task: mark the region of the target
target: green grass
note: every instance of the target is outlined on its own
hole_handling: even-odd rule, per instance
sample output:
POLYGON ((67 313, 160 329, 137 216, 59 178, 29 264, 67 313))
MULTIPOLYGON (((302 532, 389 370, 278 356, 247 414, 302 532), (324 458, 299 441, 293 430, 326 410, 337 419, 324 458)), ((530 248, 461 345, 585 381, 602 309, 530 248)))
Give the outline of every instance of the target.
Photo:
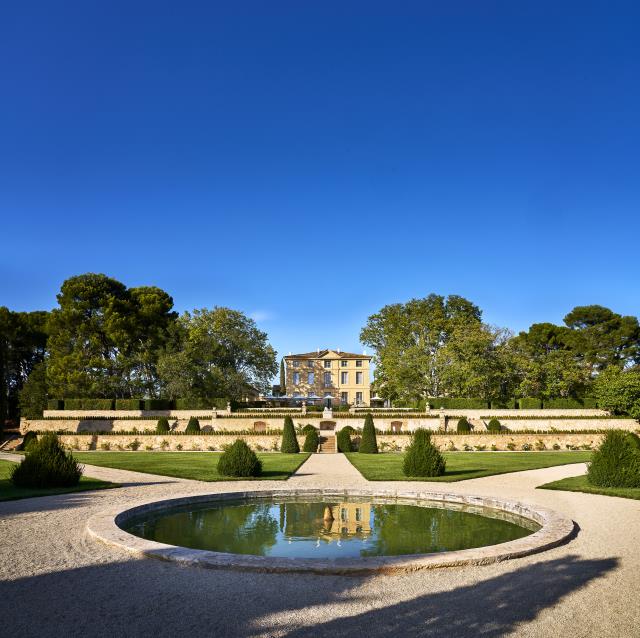
POLYGON ((286 480, 310 455, 305 453, 297 454, 263 453, 257 454, 263 464, 262 476, 245 479, 221 476, 217 471, 217 463, 222 453, 210 452, 162 452, 140 451, 122 452, 96 451, 94 452, 74 452, 74 457, 82 463, 165 476, 206 481, 249 480, 286 480))
POLYGON ((20 499, 41 496, 70 493, 75 492, 109 488, 118 486, 115 484, 84 476, 82 476, 78 485, 73 487, 61 488, 38 489, 26 488, 19 488, 14 486, 9 479, 11 470, 14 464, 12 461, 0 460, 0 501, 20 499))
POLYGON ((439 477, 425 478, 407 477, 402 473, 403 453, 367 454, 351 453, 345 454, 349 460, 368 481, 389 481, 418 480, 444 482, 452 482, 500 474, 589 461, 591 455, 591 451, 532 452, 444 452, 446 460, 446 473, 439 477))
POLYGON ((640 500, 640 488, 613 488, 592 486, 588 483, 586 474, 581 476, 571 477, 538 486, 538 489, 543 489, 564 491, 579 492, 640 500))

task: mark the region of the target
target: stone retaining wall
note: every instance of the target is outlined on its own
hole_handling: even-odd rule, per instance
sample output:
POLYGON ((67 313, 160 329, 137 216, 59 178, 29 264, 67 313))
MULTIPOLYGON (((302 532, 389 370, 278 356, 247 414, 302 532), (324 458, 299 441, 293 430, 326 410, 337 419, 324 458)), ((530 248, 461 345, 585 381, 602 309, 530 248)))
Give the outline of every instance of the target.
MULTIPOLYGON (((40 431, 106 432, 155 430, 158 418, 140 419, 88 419, 50 419, 32 420, 22 419, 20 427, 23 433, 29 430, 40 431)), ((500 418, 501 424, 511 431, 515 432, 525 430, 556 431, 620 429, 635 431, 640 428, 638 421, 631 419, 544 418, 517 419, 513 418, 500 418)), ((233 417, 222 417, 199 420, 203 430, 228 431, 238 431, 281 430, 283 426, 283 417, 252 416, 239 418, 233 417)), ((457 418, 444 419, 436 417, 376 417, 375 424, 378 431, 388 431, 399 427, 403 431, 412 431, 418 428, 424 428, 435 432, 444 429, 456 431, 457 418)), ((364 424, 364 418, 341 418, 337 416, 328 422, 335 424, 336 431, 348 425, 356 429, 361 429, 364 424)), ((294 416, 294 423, 300 427, 310 422, 318 428, 326 419, 311 418, 307 416, 294 416)), ((181 418, 169 418, 170 426, 177 431, 185 431, 188 420, 181 418)), ((469 418, 474 428, 480 431, 486 430, 486 424, 490 419, 469 418)))
MULTIPOLYGON (((225 445, 230 444, 237 439, 244 439, 255 451, 278 451, 282 437, 275 435, 102 435, 79 434, 59 436, 62 442, 67 448, 81 451, 92 450, 126 451, 135 448, 142 451, 160 450, 173 451, 221 451, 225 445)), ((553 450, 554 445, 559 446, 561 450, 578 449, 584 446, 596 448, 602 439, 603 434, 572 434, 559 433, 539 435, 519 434, 505 434, 461 435, 449 436, 445 434, 434 435, 432 440, 442 450, 491 450, 507 451, 512 447, 517 451, 522 451, 524 446, 530 446, 532 450, 540 449, 553 450)), ((377 439, 379 448, 382 452, 403 451, 410 442, 411 437, 407 435, 379 435, 377 439)), ((305 438, 297 436, 301 449, 305 438)))

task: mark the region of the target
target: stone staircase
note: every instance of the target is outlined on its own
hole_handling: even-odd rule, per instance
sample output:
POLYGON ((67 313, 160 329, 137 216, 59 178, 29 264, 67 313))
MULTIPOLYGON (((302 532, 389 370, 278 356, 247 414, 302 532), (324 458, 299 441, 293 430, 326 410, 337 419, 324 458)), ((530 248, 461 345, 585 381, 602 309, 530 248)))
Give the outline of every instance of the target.
POLYGON ((319 453, 331 454, 336 453, 336 438, 334 434, 327 435, 322 435, 320 438, 319 453))

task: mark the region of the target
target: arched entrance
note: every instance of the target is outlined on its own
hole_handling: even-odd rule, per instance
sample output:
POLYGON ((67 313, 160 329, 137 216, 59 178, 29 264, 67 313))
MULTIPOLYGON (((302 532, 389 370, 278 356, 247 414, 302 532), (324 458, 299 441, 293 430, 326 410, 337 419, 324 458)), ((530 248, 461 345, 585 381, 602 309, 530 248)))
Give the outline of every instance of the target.
POLYGON ((253 427, 254 432, 262 433, 266 432, 267 426, 265 422, 261 421, 258 421, 254 422, 253 427))
POLYGON ((323 431, 335 431, 336 423, 335 421, 321 421, 320 424, 320 430, 323 431))
POLYGON ((397 433, 401 432, 402 428, 402 421, 392 421, 390 425, 391 429, 392 432, 397 433))

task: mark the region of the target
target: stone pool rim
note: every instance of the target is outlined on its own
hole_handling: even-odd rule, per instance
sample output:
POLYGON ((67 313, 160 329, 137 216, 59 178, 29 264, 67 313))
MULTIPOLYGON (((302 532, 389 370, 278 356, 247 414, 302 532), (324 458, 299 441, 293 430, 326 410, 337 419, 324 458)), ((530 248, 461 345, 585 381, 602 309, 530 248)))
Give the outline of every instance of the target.
POLYGON ((210 493, 160 500, 153 500, 131 505, 114 507, 91 517, 87 523, 87 531, 90 537, 138 556, 174 562, 185 565, 217 569, 279 573, 309 573, 343 575, 390 574, 437 568, 489 564, 545 551, 566 542, 574 534, 574 522, 556 511, 515 501, 491 497, 431 491, 361 489, 305 489, 301 488, 210 493), (435 553, 353 558, 319 559, 305 559, 226 553, 175 546, 141 538, 127 532, 121 526, 130 519, 146 513, 154 513, 179 506, 249 499, 266 499, 281 497, 297 497, 338 498, 353 497, 397 499, 408 505, 419 500, 482 507, 510 513, 531 520, 540 525, 540 529, 522 538, 495 545, 435 553))

